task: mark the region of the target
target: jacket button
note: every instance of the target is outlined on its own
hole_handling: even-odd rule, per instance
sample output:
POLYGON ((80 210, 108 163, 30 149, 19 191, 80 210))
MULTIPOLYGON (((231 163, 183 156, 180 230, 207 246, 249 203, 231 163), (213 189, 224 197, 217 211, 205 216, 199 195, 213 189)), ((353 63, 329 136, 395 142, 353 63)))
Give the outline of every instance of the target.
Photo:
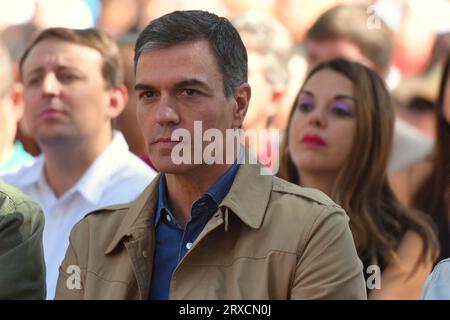
POLYGON ((145 258, 147 258, 148 254, 147 256, 147 251, 142 251, 142 256, 145 258))

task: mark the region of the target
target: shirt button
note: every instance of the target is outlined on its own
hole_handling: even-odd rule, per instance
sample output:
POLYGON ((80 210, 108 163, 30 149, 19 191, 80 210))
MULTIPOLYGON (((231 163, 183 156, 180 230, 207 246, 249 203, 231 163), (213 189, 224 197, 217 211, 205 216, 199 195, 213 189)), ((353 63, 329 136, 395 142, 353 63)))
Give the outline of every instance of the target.
POLYGON ((142 251, 142 256, 145 258, 147 258, 147 251, 142 251))
POLYGON ((170 222, 171 222, 171 218, 169 214, 167 214, 166 217, 167 221, 170 222))
POLYGON ((190 242, 189 241, 186 245, 186 247, 189 251, 191 249, 193 244, 190 242))

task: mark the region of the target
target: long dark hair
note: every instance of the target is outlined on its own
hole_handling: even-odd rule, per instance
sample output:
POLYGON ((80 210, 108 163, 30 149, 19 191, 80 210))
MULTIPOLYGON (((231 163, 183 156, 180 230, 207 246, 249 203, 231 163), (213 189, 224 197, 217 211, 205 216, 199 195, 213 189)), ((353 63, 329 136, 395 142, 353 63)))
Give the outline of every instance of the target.
POLYGON ((437 225, 439 230, 439 238, 441 245, 441 257, 450 257, 450 242, 449 219, 447 209, 450 199, 445 197, 449 197, 450 189, 450 123, 445 119, 444 112, 444 97, 446 85, 450 81, 449 77, 450 69, 450 54, 448 54, 444 67, 442 78, 440 85, 438 100, 435 109, 437 121, 436 122, 436 140, 433 163, 433 167, 430 175, 418 189, 413 198, 413 206, 425 212, 430 214, 437 225))
MULTIPOLYGON (((395 114, 390 95, 380 77, 372 70, 360 64, 339 59, 322 63, 312 70, 306 78, 305 83, 318 71, 328 69, 343 75, 353 83, 357 108, 355 108, 356 124, 355 140, 350 154, 340 171, 332 189, 331 198, 345 209, 350 218, 350 225, 357 248, 360 257, 366 265, 374 263, 384 267, 395 258, 395 252, 407 230, 413 230, 419 234, 423 241, 424 245, 420 261, 437 258, 438 252, 438 244, 432 224, 424 215, 417 211, 409 212, 402 206, 390 188, 387 178, 387 165, 392 144, 395 114)), ((291 159, 289 152, 288 133, 286 135, 281 148, 281 161, 280 176, 288 181, 301 184, 301 176, 291 159)), ((298 102, 298 95, 290 114, 287 132, 290 130, 292 117, 298 102)))

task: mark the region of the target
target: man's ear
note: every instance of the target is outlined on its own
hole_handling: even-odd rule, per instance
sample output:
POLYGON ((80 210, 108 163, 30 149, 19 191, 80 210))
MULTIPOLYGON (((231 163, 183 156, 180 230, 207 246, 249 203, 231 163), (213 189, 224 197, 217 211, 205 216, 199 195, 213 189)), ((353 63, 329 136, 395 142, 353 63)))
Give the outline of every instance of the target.
POLYGON ((11 92, 11 100, 13 104, 13 108, 15 119, 16 117, 16 122, 20 121, 24 113, 23 89, 23 85, 18 82, 13 84, 11 92))
POLYGON ((114 88, 110 88, 110 101, 108 110, 108 114, 112 120, 116 118, 121 114, 125 107, 128 101, 128 91, 124 84, 114 88))
POLYGON ((247 83, 243 83, 235 90, 234 99, 235 103, 233 113, 233 128, 240 128, 242 125, 246 114, 248 109, 249 103, 251 96, 251 86, 247 83))

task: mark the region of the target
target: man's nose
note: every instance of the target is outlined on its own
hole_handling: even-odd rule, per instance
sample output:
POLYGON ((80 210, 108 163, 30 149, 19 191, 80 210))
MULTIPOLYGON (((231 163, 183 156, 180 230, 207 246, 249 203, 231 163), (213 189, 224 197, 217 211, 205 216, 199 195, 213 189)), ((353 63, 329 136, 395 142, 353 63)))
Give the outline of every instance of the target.
POLYGON ((168 96, 162 95, 156 106, 155 119, 157 123, 163 126, 170 124, 176 124, 180 121, 180 117, 177 108, 175 99, 168 96))
POLYGON ((61 84, 57 78, 55 74, 51 73, 48 74, 47 73, 43 79, 41 88, 42 90, 42 94, 46 96, 55 96, 59 95, 61 88, 61 84))

